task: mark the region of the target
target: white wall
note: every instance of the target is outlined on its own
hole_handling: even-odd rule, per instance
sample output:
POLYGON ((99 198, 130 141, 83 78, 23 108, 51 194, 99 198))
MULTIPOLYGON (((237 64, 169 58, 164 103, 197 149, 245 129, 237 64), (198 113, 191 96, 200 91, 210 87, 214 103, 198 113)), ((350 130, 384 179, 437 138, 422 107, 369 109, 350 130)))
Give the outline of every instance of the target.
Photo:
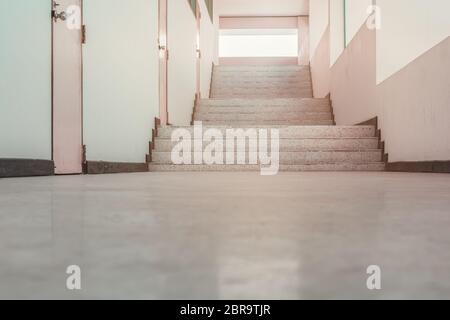
POLYGON ((208 98, 210 93, 210 88, 212 72, 212 64, 218 64, 218 37, 219 19, 218 15, 214 13, 213 21, 211 21, 206 5, 204 0, 199 0, 200 8, 200 12, 202 13, 200 39, 200 46, 202 54, 201 67, 201 92, 202 98, 208 98))
MULTIPOLYGON (((346 11, 345 15, 346 19, 346 44, 348 45, 360 29, 362 25, 366 22, 368 15, 367 10, 372 4, 373 0, 346 0, 346 11)), ((394 3, 397 0, 393 0, 394 3)))
MULTIPOLYGON (((348 25, 349 44, 341 54, 339 46, 334 45, 334 60, 338 60, 329 68, 325 68, 328 49, 326 33, 317 47, 311 61, 314 89, 324 95, 329 84, 337 125, 351 125, 377 117, 391 162, 450 160, 450 108, 450 96, 449 92, 450 82, 449 66, 450 60, 450 21, 445 17, 450 10, 449 1, 405 0, 378 0, 381 10, 381 29, 374 31, 363 27, 365 6, 348 7, 347 20, 354 21, 348 25)), ((341 12, 335 7, 334 14, 339 13, 333 21, 338 27, 334 26, 334 41, 342 36, 335 33, 339 29, 341 12)), ((312 15, 309 19, 313 21, 318 18, 312 15)), ((339 0, 331 3, 337 6, 339 0)))
POLYGON ((310 3, 310 15, 309 19, 310 27, 310 55, 312 58, 314 54, 329 25, 329 0, 311 0, 310 3))
POLYGON ((345 34, 344 11, 344 0, 330 0, 330 65, 333 65, 339 58, 345 48, 345 34))
POLYGON ((148 144, 151 139, 151 132, 154 122, 154 117, 159 115, 158 100, 158 89, 157 8, 157 2, 153 0, 134 0, 125 2, 121 0, 84 0, 84 17, 87 27, 87 43, 84 48, 84 142, 87 146, 87 159, 91 161, 106 161, 143 163, 148 152, 148 144))
POLYGON ((196 88, 196 49, 197 29, 195 16, 189 5, 188 1, 184 0, 168 0, 168 45, 169 49, 168 98, 168 104, 169 122, 173 125, 190 125, 192 118, 192 114, 194 105, 196 88))
POLYGON ((446 0, 435 0, 431 1, 427 0, 377 0, 377 4, 381 9, 382 18, 381 23, 381 28, 377 33, 377 83, 381 82, 399 70, 450 35, 450 21, 449 17, 450 9, 450 1, 446 0))
POLYGON ((51 150, 51 20, 49 16, 51 9, 51 2, 47 0, 0 0, 0 7, 0 146, 0 158, 17 158, 51 160, 51 150))
POLYGON ((289 16, 308 15, 309 9, 309 0, 216 0, 215 4, 217 9, 218 16, 289 16))

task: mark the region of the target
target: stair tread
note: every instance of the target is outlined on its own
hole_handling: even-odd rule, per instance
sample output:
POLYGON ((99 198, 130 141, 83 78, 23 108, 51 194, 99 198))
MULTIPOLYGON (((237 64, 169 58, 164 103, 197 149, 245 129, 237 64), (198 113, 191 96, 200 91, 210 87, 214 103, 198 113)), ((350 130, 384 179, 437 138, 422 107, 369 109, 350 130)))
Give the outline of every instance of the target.
MULTIPOLYGON (((374 162, 376 163, 363 163, 359 164, 355 163, 341 163, 337 164, 333 163, 327 164, 283 165, 280 165, 280 172, 299 171, 385 171, 385 163, 374 162)), ((167 165, 165 164, 161 165, 149 164, 149 171, 234 171, 238 172, 243 171, 253 171, 258 172, 262 169, 260 165, 167 165)))

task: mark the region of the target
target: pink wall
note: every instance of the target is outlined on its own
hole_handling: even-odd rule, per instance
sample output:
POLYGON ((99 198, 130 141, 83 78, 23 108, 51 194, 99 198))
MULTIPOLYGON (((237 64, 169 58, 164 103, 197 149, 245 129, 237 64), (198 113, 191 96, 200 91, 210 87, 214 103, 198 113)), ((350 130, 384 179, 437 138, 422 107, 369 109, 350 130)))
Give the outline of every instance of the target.
POLYGON ((331 97, 334 108, 335 117, 337 124, 344 125, 350 125, 363 122, 378 115, 377 103, 376 80, 376 33, 363 26, 353 39, 331 69, 330 87, 331 97))
POLYGON ((298 37, 299 41, 298 42, 299 46, 298 59, 298 65, 309 65, 310 57, 310 38, 309 17, 305 17, 301 16, 302 17, 298 17, 298 37))
POLYGON ((404 68, 377 86, 377 103, 379 110, 381 127, 391 162, 402 161, 419 161, 450 160, 450 42, 450 36, 448 38, 409 64, 404 68))
POLYGON ((334 65, 329 69, 329 32, 325 33, 311 60, 313 83, 316 97, 323 97, 330 91, 337 125, 352 125, 378 117, 390 162, 450 160, 450 75, 450 37, 445 40, 378 85, 376 83, 376 33, 363 26, 334 65))
POLYGON ((263 28, 274 29, 296 29, 298 24, 298 17, 220 17, 220 29, 259 29, 263 28))
POLYGON ((330 91, 331 71, 329 66, 330 62, 330 31, 328 26, 311 60, 311 71, 313 83, 314 97, 317 98, 323 98, 328 95, 330 91))
POLYGON ((298 58, 294 57, 223 57, 219 59, 219 64, 222 65, 298 65, 298 58))

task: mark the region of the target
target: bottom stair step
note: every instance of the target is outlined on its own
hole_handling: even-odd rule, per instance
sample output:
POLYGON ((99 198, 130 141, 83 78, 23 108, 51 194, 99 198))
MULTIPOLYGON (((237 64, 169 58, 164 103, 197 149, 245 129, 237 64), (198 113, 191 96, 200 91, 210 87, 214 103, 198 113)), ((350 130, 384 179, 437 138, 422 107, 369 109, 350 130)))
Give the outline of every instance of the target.
MULTIPOLYGON (((261 166, 257 165, 181 165, 159 164, 149 164, 149 171, 152 172, 227 172, 258 172, 261 170, 261 166)), ((300 165, 280 165, 280 172, 295 172, 318 171, 381 171, 385 171, 385 164, 381 162, 377 162, 373 163, 364 163, 360 164, 354 163, 338 163, 322 164, 300 165)))

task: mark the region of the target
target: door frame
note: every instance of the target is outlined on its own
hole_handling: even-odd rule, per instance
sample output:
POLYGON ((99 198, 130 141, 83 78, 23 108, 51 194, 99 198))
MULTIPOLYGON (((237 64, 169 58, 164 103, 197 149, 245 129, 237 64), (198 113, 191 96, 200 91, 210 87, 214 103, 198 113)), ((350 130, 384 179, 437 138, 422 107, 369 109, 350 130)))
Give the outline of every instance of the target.
POLYGON ((158 45, 159 59, 158 63, 159 73, 159 79, 158 83, 159 89, 159 111, 160 123, 164 126, 169 124, 169 115, 168 106, 169 100, 168 96, 169 74, 168 66, 169 62, 169 52, 168 45, 169 47, 168 26, 168 0, 158 0, 158 45), (161 38, 165 37, 164 38, 164 43, 161 43, 161 38), (165 10, 162 11, 163 5, 165 10), (165 75, 163 77, 163 71, 165 75))
POLYGON ((197 48, 196 49, 196 101, 199 101, 201 98, 201 62, 202 58, 201 47, 201 24, 202 14, 200 10, 200 4, 198 3, 197 2, 195 15, 196 21, 197 35, 196 44, 197 48))
MULTIPOLYGON (((81 126, 80 131, 81 135, 80 139, 82 151, 82 156, 80 160, 81 168, 81 172, 73 173, 71 174, 81 174, 85 173, 86 155, 86 148, 84 144, 84 73, 83 50, 85 26, 84 23, 84 0, 79 0, 81 13, 80 14, 81 22, 80 20, 81 25, 80 62, 80 90, 81 100, 80 108, 81 126)), ((55 59, 54 54, 55 36, 53 16, 50 13, 51 25, 51 95, 51 159, 53 164, 55 160, 55 130, 54 126, 55 100, 55 59)), ((58 0, 48 0, 52 11, 54 8, 54 3, 58 0)), ((56 165, 54 164, 55 171, 56 173, 56 165)))

